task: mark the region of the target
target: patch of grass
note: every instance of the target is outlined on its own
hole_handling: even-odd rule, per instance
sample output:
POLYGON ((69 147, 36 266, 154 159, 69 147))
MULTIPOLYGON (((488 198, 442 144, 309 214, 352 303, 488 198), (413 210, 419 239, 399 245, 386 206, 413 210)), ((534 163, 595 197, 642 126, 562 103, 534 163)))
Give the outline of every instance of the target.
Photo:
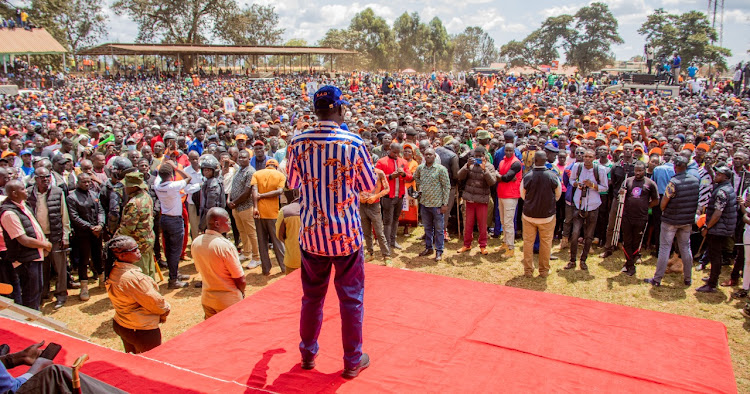
MULTIPOLYGON (((431 257, 418 257, 424 242, 416 240, 424 231, 418 227, 408 237, 399 236, 399 242, 403 247, 392 260, 394 267, 440 275, 546 292, 718 321, 727 327, 730 351, 739 392, 750 392, 750 320, 745 319, 739 312, 746 301, 730 300, 732 289, 724 288, 713 294, 697 294, 694 289, 701 285, 704 272, 693 272, 693 286, 686 288, 682 283, 682 274, 670 274, 665 277, 660 288, 654 288, 642 282, 642 278, 651 277, 655 270, 656 259, 646 253, 637 267, 636 277, 630 277, 620 273, 624 260, 621 251, 604 260, 597 256, 600 250, 593 248, 588 261, 588 273, 579 269, 568 271, 562 269, 569 259, 569 251, 553 247, 553 254, 560 258, 552 262, 549 278, 524 278, 522 264, 522 241, 517 241, 515 257, 502 261, 494 250, 501 244, 499 239, 489 238, 490 255, 481 255, 475 238, 474 249, 459 255, 455 253, 463 244, 456 236, 446 243, 444 259, 438 263, 431 257)), ((77 290, 70 291, 69 301, 64 308, 54 312, 54 301, 43 306, 44 313, 68 324, 71 329, 91 337, 93 342, 121 351, 123 345, 112 329, 111 320, 114 314, 104 289, 95 288, 91 292, 91 299, 86 302, 78 301, 77 290)), ((203 320, 203 312, 200 302, 200 290, 193 287, 177 290, 167 290, 166 282, 162 282, 160 289, 172 306, 172 311, 166 323, 161 326, 163 340, 167 341, 203 320)), ((260 267, 247 271, 247 295, 250 295, 282 277, 277 266, 273 266, 271 277, 262 276, 260 267)), ((191 262, 182 263, 181 272, 191 274, 191 282, 198 279, 191 262)), ((729 276, 729 267, 725 267, 721 280, 729 276)), ((382 259, 376 258, 369 263, 384 265, 382 259)), ((690 368, 701 368, 697 365, 690 368)))

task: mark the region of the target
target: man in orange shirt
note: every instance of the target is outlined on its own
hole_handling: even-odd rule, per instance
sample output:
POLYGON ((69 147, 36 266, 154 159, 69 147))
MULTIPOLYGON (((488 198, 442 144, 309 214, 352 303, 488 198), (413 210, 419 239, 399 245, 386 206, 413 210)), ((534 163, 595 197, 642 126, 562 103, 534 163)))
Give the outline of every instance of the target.
POLYGON ((277 260, 282 273, 286 272, 284 261, 285 248, 283 243, 277 238, 275 226, 279 210, 279 197, 283 192, 286 181, 285 175, 278 171, 278 162, 274 159, 267 159, 265 168, 255 172, 251 180, 251 186, 256 186, 253 190, 254 214, 263 275, 270 275, 271 263, 267 244, 272 243, 277 260))

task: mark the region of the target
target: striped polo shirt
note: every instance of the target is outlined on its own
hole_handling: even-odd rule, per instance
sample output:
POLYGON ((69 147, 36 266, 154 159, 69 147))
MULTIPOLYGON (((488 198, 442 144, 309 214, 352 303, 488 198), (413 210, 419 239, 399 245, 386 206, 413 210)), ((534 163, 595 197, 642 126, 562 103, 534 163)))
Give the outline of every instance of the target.
POLYGON ((303 132, 292 138, 287 156, 287 171, 289 188, 300 188, 301 221, 300 240, 302 249, 310 253, 325 256, 342 256, 349 255, 360 249, 362 242, 361 220, 359 213, 359 192, 374 190, 377 178, 368 151, 359 135, 342 130, 335 122, 322 121, 314 128, 303 132))

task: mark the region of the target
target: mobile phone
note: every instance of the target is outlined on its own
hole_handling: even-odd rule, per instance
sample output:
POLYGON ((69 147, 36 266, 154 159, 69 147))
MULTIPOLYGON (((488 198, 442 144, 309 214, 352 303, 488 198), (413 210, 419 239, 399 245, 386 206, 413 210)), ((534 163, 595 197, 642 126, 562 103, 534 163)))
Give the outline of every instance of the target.
POLYGON ((60 351, 62 349, 61 345, 57 344, 58 343, 50 342, 39 357, 41 357, 50 360, 54 360, 54 359, 60 351))

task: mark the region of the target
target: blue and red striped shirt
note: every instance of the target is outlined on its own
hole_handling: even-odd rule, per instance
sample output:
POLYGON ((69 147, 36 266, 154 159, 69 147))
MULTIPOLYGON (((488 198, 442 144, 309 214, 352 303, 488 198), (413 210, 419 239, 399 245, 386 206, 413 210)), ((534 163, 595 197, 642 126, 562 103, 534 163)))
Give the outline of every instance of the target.
POLYGON ((315 128, 303 132, 293 137, 290 143, 287 159, 287 171, 289 187, 300 189, 301 221, 300 239, 302 249, 310 253, 325 256, 342 256, 349 255, 360 249, 362 243, 361 220, 359 213, 359 192, 369 191, 375 188, 377 178, 364 142, 359 135, 341 129, 335 122, 322 121, 315 128))

